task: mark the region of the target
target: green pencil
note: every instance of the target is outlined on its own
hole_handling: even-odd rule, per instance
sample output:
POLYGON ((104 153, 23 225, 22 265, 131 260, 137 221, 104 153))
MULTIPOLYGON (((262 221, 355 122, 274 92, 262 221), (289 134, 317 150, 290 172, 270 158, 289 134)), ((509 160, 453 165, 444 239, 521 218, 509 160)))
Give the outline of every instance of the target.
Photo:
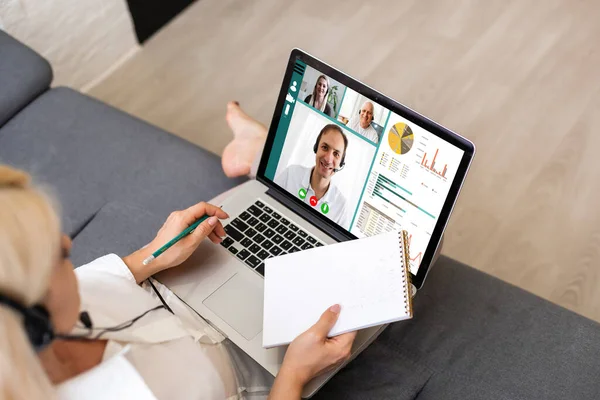
POLYGON ((204 215, 199 219, 183 231, 178 235, 163 246, 161 247, 144 260, 143 261, 143 265, 147 265, 153 261, 153 260, 186 236, 191 233, 204 221, 210 216, 208 215, 204 215))

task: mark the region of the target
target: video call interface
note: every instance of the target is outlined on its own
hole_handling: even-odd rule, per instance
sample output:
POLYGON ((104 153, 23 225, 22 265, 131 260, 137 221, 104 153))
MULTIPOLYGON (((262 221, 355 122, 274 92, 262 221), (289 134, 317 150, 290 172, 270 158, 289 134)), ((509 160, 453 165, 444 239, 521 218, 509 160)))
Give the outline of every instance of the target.
POLYGON ((410 243, 411 273, 416 274, 463 155, 463 151, 362 95, 298 60, 295 66, 265 174, 270 179, 297 198, 359 238, 400 229, 408 230, 410 243))

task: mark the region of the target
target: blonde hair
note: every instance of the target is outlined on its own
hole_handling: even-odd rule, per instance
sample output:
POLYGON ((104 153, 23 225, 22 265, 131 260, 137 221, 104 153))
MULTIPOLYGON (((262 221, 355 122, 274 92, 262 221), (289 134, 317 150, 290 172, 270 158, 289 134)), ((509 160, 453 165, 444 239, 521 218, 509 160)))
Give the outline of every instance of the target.
MULTIPOLYGON (((59 256, 60 234, 60 225, 55 206, 48 195, 30 184, 30 178, 26 173, 0 164, 0 293, 28 307, 41 302, 48 290, 50 276, 59 256)), ((24 331, 22 315, 0 303, 0 400, 33 399, 45 399, 54 397, 54 390, 43 368, 24 331)))

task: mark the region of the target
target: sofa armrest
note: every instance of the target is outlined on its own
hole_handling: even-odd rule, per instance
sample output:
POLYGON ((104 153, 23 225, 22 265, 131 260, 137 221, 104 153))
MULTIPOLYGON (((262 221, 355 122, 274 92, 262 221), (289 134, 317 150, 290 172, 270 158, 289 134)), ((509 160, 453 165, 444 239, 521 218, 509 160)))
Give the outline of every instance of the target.
POLYGON ((49 88, 52 78, 52 70, 50 64, 41 56, 0 29, 0 127, 4 124, 38 96, 49 88))

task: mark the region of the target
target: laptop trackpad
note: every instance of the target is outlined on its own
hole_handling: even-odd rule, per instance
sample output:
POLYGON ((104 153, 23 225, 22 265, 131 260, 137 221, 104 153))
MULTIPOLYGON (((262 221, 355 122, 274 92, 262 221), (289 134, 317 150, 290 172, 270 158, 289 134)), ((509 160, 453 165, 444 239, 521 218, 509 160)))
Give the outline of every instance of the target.
POLYGON ((255 337, 262 331, 264 289, 262 280, 256 279, 252 279, 236 274, 207 298, 202 303, 250 342, 255 337))

